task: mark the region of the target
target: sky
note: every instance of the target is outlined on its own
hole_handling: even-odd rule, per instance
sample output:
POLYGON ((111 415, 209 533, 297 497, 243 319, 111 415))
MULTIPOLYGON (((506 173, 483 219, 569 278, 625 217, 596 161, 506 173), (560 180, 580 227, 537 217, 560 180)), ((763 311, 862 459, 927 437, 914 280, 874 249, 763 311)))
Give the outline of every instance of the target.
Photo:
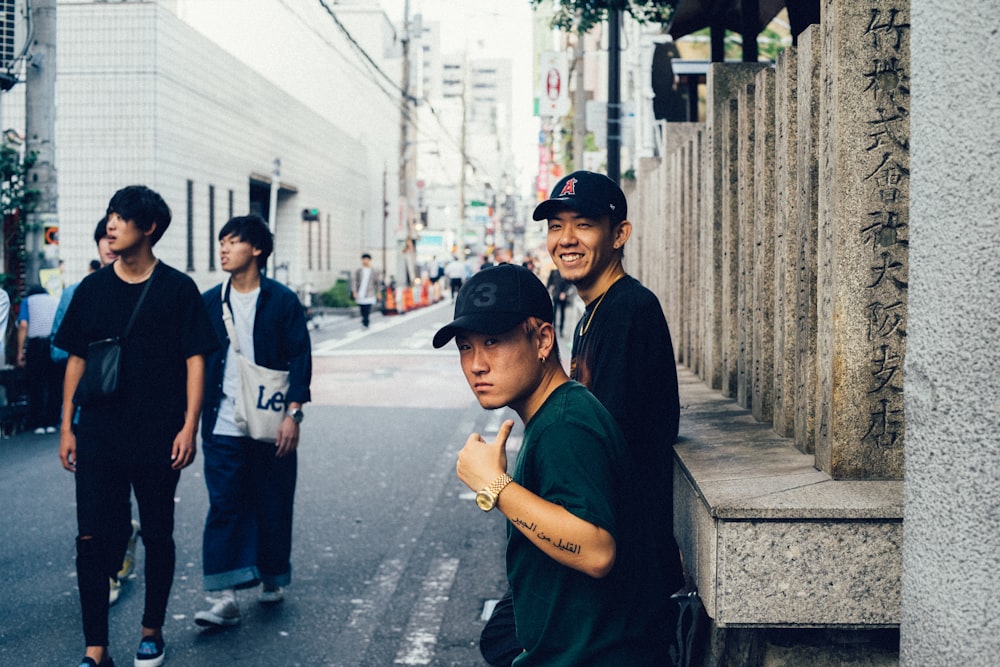
MULTIPOLYGON (((523 179, 532 178, 537 162, 538 119, 533 114, 534 81, 533 74, 532 8, 529 0, 409 0, 411 16, 421 14, 425 23, 438 22, 441 26, 441 47, 444 54, 459 52, 468 45, 470 56, 510 58, 513 63, 513 79, 514 97, 512 104, 515 158, 523 179)), ((401 22, 405 11, 405 0, 378 0, 391 21, 401 22)))

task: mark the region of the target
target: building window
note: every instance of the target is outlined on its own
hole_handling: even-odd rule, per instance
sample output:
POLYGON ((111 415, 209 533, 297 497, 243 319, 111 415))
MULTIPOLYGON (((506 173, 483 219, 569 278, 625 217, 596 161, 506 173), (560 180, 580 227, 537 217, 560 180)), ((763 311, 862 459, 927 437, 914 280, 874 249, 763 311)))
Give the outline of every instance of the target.
POLYGON ((194 260, 194 207, 193 203, 194 193, 194 185, 192 180, 187 180, 186 188, 187 210, 187 252, 186 271, 191 272, 195 271, 194 260))
POLYGON ((230 189, 228 192, 228 211, 227 220, 234 217, 234 192, 230 189))
POLYGON ((208 192, 209 241, 208 246, 209 251, 208 256, 208 265, 209 271, 216 271, 215 260, 216 255, 215 206, 215 189, 214 185, 209 185, 208 192))

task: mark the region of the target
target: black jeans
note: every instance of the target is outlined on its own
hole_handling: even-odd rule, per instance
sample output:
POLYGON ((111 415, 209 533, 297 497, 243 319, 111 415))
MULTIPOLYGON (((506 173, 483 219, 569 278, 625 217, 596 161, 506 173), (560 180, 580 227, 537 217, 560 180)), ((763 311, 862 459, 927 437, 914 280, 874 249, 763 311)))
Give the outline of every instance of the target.
POLYGON ((62 379, 63 366, 52 361, 50 354, 50 340, 46 337, 37 337, 28 339, 25 351, 25 358, 28 390, 29 394, 29 413, 28 428, 59 426, 62 398, 62 379))
POLYGON ((516 631, 511 589, 509 588, 496 605, 487 623, 481 633, 480 642, 480 651, 485 661, 493 667, 509 667, 514 659, 524 652, 516 636, 516 631))
POLYGON ((145 603, 142 626, 159 629, 164 623, 175 567, 175 547, 172 535, 174 526, 174 496, 180 474, 164 462, 151 463, 144 460, 129 460, 115 444, 91 433, 77 433, 76 493, 78 526, 77 549, 77 569, 84 634, 87 646, 108 646, 109 578, 114 576, 120 568, 131 529, 130 489, 134 492, 139 510, 145 556, 145 603))

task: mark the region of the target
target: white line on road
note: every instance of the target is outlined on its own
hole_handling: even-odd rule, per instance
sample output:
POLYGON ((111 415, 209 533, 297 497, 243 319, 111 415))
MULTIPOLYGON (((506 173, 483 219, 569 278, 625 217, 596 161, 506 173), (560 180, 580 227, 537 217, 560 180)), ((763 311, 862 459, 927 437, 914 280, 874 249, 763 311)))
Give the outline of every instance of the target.
POLYGON ((457 572, 459 560, 454 558, 434 560, 431 569, 423 584, 418 604, 412 615, 404 636, 404 643, 397 653, 394 664, 411 665, 428 665, 434 657, 434 650, 451 588, 457 572))
MULTIPOLYGON (((391 549, 380 565, 375 576, 365 589, 363 598, 354 601, 355 606, 348 620, 334 642, 338 649, 338 660, 327 664, 336 667, 355 667, 362 664, 379 622, 397 589, 412 551, 410 547, 412 540, 420 536, 430 516, 430 512, 414 513, 412 518, 391 543, 397 545, 391 549)), ((412 507, 432 507, 447 477, 454 474, 455 453, 453 449, 455 442, 462 442, 471 431, 476 415, 476 411, 466 411, 453 435, 439 455, 447 464, 436 466, 419 487, 420 491, 414 496, 412 507)))

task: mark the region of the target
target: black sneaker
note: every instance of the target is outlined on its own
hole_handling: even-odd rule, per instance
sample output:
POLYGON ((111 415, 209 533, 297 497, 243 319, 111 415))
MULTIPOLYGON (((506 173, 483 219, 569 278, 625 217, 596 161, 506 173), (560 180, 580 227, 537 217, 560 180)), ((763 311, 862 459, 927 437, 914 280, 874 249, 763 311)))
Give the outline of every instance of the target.
POLYGON ((78 667, 115 667, 114 663, 110 656, 106 656, 105 660, 99 664, 95 662, 92 658, 85 656, 80 662, 78 667))
POLYGON ((164 641, 161 635, 143 637, 138 648, 134 662, 134 667, 158 667, 163 664, 165 657, 165 648, 164 641))

